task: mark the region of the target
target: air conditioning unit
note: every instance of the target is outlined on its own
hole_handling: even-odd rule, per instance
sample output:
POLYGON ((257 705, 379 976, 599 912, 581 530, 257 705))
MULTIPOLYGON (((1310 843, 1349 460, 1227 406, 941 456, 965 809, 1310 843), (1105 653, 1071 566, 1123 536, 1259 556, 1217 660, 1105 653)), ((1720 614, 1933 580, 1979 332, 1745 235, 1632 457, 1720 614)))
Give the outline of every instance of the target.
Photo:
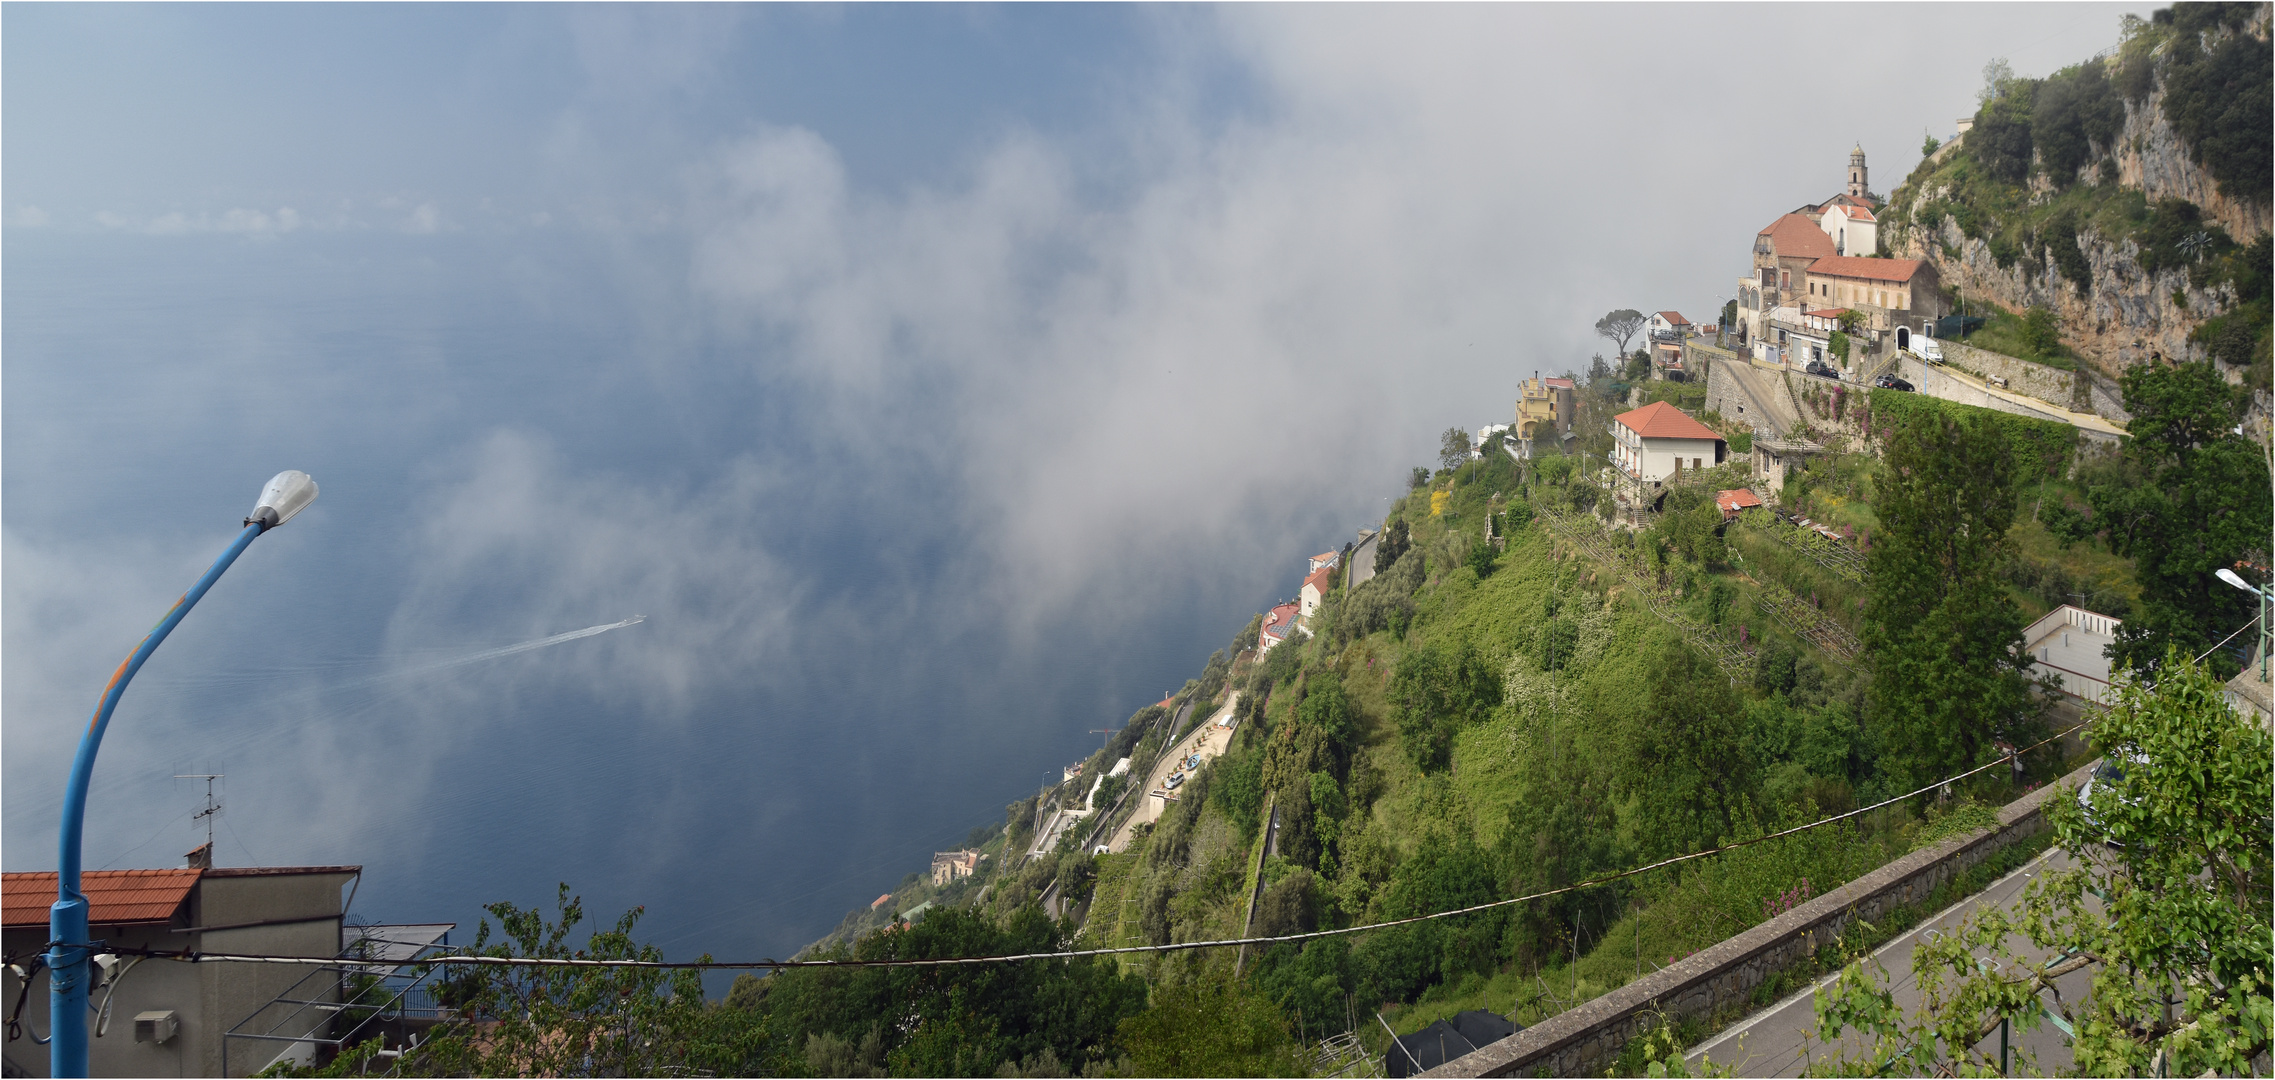
POLYGON ((157 1010, 138 1013, 135 1018, 135 1041, 157 1044, 165 1044, 177 1034, 179 1024, 176 1012, 172 1010, 157 1010))

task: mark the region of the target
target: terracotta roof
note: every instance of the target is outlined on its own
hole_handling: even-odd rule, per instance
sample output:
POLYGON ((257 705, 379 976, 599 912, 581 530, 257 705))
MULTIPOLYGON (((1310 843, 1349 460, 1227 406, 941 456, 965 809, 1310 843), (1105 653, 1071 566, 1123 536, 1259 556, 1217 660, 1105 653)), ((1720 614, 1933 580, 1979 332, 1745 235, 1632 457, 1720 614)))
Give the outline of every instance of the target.
POLYGON ((1679 312, 1671 311, 1662 311, 1657 313, 1660 317, 1673 324, 1678 325, 1690 325, 1689 320, 1685 319, 1679 312))
POLYGON ((1330 551, 1311 557, 1311 561, 1339 560, 1341 553, 1339 550, 1330 550, 1330 551))
MULTIPOLYGON (((171 921, 204 871, 192 868, 175 869, 83 872, 81 886, 90 903, 89 919, 91 924, 160 923, 171 921)), ((0 921, 8 927, 47 926, 50 907, 56 899, 58 875, 54 872, 12 872, 0 877, 0 921)))
POLYGON ((1831 240, 1818 225, 1802 214, 1790 213, 1782 216, 1757 235, 1768 235, 1778 256, 1822 259, 1837 256, 1831 240))
POLYGON ((1859 205, 1843 204, 1839 208, 1845 216, 1853 220, 1876 221, 1876 216, 1866 207, 1859 205))
POLYGON ((1267 613, 1261 633, 1275 639, 1285 639, 1292 628, 1299 611, 1298 605, 1290 603, 1275 606, 1267 613))
POLYGON ((1545 384, 1551 387, 1570 390, 1576 388, 1574 379, 1565 377, 1550 377, 1544 380, 1545 384))
POLYGON ((1921 259, 1882 259, 1840 256, 1821 257, 1808 268, 1809 274, 1906 283, 1916 276, 1925 264, 1921 259))
POLYGON ((1322 567, 1308 574, 1304 580, 1303 585, 1315 588, 1323 595, 1328 591, 1333 578, 1338 571, 1337 567, 1331 565, 1322 567))
POLYGON ((1726 513, 1764 505, 1761 500, 1749 489, 1731 489, 1720 491, 1716 497, 1717 505, 1726 513))
POLYGON ((1713 440, 1721 439, 1717 433, 1667 402, 1661 401, 1615 416, 1615 422, 1628 427, 1642 437, 1713 440))

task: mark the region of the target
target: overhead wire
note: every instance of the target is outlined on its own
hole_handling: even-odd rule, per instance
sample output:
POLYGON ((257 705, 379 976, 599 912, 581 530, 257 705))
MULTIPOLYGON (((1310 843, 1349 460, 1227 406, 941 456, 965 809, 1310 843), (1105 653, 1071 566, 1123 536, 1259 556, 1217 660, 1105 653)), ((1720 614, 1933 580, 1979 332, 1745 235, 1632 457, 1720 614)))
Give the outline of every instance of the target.
MULTIPOLYGON (((1342 928, 1283 935, 968 957, 931 958, 720 961, 670 961, 446 955, 394 962, 399 967, 430 965, 491 967, 600 968, 659 970, 783 970, 807 968, 886 968, 955 966, 1169 952, 1297 942, 1348 935, 1466 915, 1571 893, 1823 827, 1894 805, 1990 770, 2078 731, 2091 721, 2083 721, 2036 743, 1973 768, 1873 804, 1759 836, 1680 855, 1560 887, 1438 912, 1342 928)), ((116 951, 192 963, 219 962, 321 965, 339 964, 339 958, 203 952, 192 950, 121 950, 116 951)))

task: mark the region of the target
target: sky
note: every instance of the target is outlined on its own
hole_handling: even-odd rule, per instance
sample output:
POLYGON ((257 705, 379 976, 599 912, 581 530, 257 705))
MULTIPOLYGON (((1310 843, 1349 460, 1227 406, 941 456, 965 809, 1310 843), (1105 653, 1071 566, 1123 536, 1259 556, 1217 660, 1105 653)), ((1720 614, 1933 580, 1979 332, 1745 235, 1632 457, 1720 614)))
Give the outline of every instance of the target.
POLYGON ((1520 377, 1586 368, 1598 316, 1625 307, 1711 318, 1747 267, 1751 235, 1783 211, 1834 193, 1858 144, 1885 193, 1972 108, 1989 59, 2038 76, 2113 44, 2123 6, 1646 5, 1437 6, 7 5, 0 23, 0 757, 7 869, 52 868, 55 796, 88 707, 116 661, 222 546, 268 474, 302 467, 325 489, 314 509, 253 548, 139 678, 105 745, 88 826, 88 866, 174 865, 202 790, 174 773, 227 772, 224 861, 365 864, 360 906, 376 918, 472 920, 490 900, 536 901, 571 880, 602 910, 644 904, 667 951, 790 952, 1084 753, 1095 735, 1182 682, 1324 551, 1375 520, 1445 427, 1507 422, 1520 377), (436 665, 639 613, 646 623, 478 664, 436 665))

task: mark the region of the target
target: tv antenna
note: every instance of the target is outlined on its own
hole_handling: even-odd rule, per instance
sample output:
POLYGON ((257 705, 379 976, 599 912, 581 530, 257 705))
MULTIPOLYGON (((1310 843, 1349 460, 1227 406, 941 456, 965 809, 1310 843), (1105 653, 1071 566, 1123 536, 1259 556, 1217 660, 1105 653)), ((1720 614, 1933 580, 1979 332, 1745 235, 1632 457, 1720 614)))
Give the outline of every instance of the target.
POLYGON ((193 817, 193 828, 196 821, 203 819, 206 835, 207 850, 210 852, 214 837, 214 820, 224 807, 215 799, 214 781, 223 778, 226 774, 176 774, 173 778, 203 779, 206 785, 205 802, 204 808, 193 817))

